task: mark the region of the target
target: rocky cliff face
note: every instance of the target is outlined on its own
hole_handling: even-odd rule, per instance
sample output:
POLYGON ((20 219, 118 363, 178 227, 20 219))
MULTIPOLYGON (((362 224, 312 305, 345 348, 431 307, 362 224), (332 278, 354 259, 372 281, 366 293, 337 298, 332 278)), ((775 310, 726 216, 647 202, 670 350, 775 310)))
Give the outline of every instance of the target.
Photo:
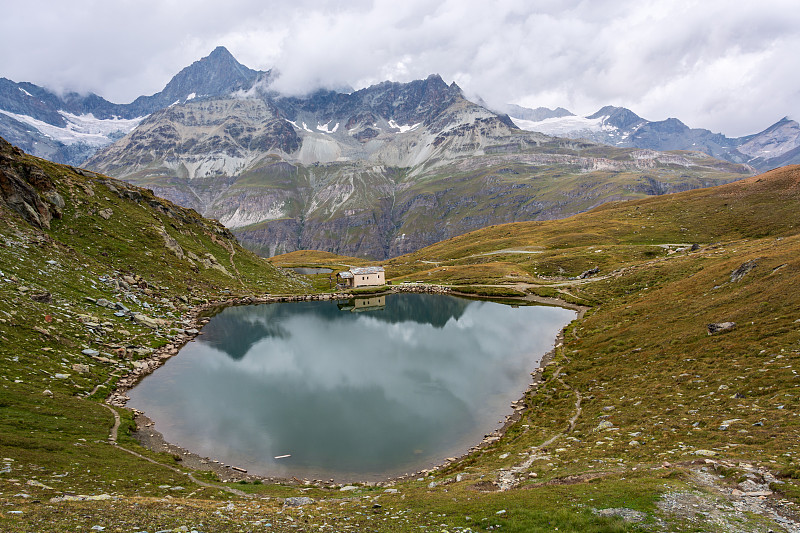
POLYGON ((50 221, 54 218, 61 218, 65 204, 63 199, 57 191, 52 179, 38 166, 20 162, 23 152, 0 137, 0 201, 18 214, 31 225, 40 229, 50 229, 50 221))

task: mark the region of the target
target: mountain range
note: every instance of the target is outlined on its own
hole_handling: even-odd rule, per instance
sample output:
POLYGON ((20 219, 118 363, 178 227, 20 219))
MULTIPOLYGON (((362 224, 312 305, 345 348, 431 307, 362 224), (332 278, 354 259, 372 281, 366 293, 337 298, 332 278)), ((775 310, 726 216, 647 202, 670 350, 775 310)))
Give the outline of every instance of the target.
MULTIPOLYGON (((95 95, 57 95, 28 83, 0 82, 0 135, 33 154, 90 168, 151 189, 161 196, 223 222, 248 247, 266 256, 302 249, 316 249, 382 260, 492 224, 525 220, 543 220, 569 216, 605 202, 703 187, 736 180, 755 172, 753 164, 743 164, 744 156, 729 162, 720 149, 710 156, 698 147, 663 153, 646 144, 641 147, 559 137, 518 127, 578 119, 567 110, 508 108, 516 120, 467 99, 456 83, 447 84, 437 75, 407 83, 384 82, 355 92, 320 90, 305 96, 286 96, 269 89, 277 73, 248 69, 221 46, 177 74, 162 91, 120 106, 95 95)), ((646 123, 628 110, 605 108, 587 119, 620 136, 648 139, 646 123)), ((788 121, 774 131, 791 133, 796 124, 788 121)), ((714 146, 727 146, 722 135, 714 146)), ((793 148, 782 153, 791 159, 793 148)), ((788 148, 796 139, 782 141, 788 148)), ((757 135, 747 141, 757 145, 757 135)))
POLYGON ((139 97, 129 104, 114 104, 93 93, 83 94, 72 92, 60 95, 31 83, 19 83, 0 77, 0 136, 29 153, 57 162, 78 165, 84 162, 99 148, 107 145, 129 133, 146 117, 155 111, 199 97, 225 95, 239 89, 250 88, 258 81, 268 79, 272 73, 252 70, 239 63, 224 47, 218 47, 208 56, 183 69, 157 94, 139 97))
POLYGON ((563 108, 552 109, 542 108, 531 109, 518 106, 507 106, 506 111, 517 126, 523 129, 563 137, 588 140, 613 146, 660 150, 685 150, 700 151, 712 156, 736 163, 745 163, 761 171, 771 170, 780 166, 800 163, 800 123, 785 117, 759 133, 736 138, 729 138, 722 134, 699 128, 690 128, 678 119, 670 118, 660 121, 650 121, 640 117, 630 110, 622 107, 606 106, 591 115, 583 117, 577 116, 563 108))

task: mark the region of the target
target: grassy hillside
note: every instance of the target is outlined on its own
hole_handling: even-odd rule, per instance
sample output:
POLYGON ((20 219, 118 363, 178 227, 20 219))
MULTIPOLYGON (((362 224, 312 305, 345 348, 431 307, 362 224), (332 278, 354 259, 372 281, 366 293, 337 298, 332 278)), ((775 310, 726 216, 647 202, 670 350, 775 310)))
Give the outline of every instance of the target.
MULTIPOLYGON (((179 455, 144 449, 131 437, 132 413, 102 404, 115 382, 157 349, 189 338, 196 305, 229 297, 323 290, 324 285, 300 276, 291 277, 239 247, 224 228, 132 186, 28 157, 0 142, 0 526, 1 531, 132 530, 266 531, 744 531, 792 530, 800 499, 799 433, 800 284, 800 167, 790 167, 721 187, 604 206, 566 220, 493 226, 384 263, 390 278, 519 291, 587 304, 585 315, 566 329, 550 363, 534 373, 539 385, 525 396, 509 429, 476 452, 438 470, 389 487, 360 484, 349 490, 290 481, 272 484, 241 474, 239 482, 222 482, 216 474, 192 470, 179 455), (735 321, 735 327, 709 335, 708 324, 735 321), (306 504, 288 497, 312 498, 306 504)), ((299 252, 273 259, 280 266, 343 266, 362 263, 347 257, 299 252)))
POLYGON ((638 201, 613 203, 562 221, 500 225, 458 237, 384 263, 388 278, 488 288, 507 287, 591 306, 584 318, 570 326, 552 364, 544 369, 544 384, 525 399, 526 412, 495 448, 453 466, 447 473, 471 471, 497 483, 542 490, 542 483, 592 480, 592 488, 582 485, 567 492, 573 497, 589 489, 601 494, 623 478, 629 481, 613 489, 640 501, 632 507, 654 516, 701 531, 765 531, 767 510, 742 518, 733 508, 755 498, 782 515, 797 518, 800 427, 800 288, 800 167, 788 167, 728 185, 638 201), (681 493, 686 508, 697 504, 703 512, 663 511, 681 493), (735 322, 734 328, 710 335, 708 325, 735 322), (716 504, 726 511, 712 512, 716 504))
MULTIPOLYGON (((304 285, 242 248, 224 227, 128 184, 27 156, 0 139, 0 411, 0 455, 5 459, 0 471, 0 499, 25 502, 29 499, 10 496, 45 490, 29 483, 41 478, 51 489, 44 494, 86 494, 122 491, 144 495, 159 493, 158 485, 184 483, 185 477, 132 456, 106 443, 115 417, 101 403, 117 381, 157 348, 185 341, 191 307, 210 301, 221 301, 235 296, 302 291, 304 285)), ((120 442, 134 444, 128 434, 132 415, 121 410, 120 442)), ((0 510, 0 530, 16 531, 14 516, 0 510)))

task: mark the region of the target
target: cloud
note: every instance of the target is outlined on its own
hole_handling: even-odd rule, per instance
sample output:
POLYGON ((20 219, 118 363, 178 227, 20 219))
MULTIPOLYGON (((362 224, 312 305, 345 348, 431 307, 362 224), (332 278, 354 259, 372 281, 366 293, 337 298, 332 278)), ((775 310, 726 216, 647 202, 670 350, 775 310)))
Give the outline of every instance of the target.
POLYGON ((222 44, 250 68, 280 70, 279 88, 290 93, 306 92, 320 86, 359 88, 385 80, 408 81, 435 73, 495 105, 511 102, 529 106, 562 106, 583 115, 609 104, 624 106, 653 121, 675 115, 693 127, 704 127, 731 135, 750 134, 795 111, 800 77, 800 11, 793 0, 766 0, 756 3, 732 3, 721 0, 664 2, 652 0, 535 1, 411 0, 402 3, 380 0, 323 2, 234 0, 221 7, 218 2, 140 1, 109 2, 78 0, 67 4, 34 1, 9 5, 0 24, 0 43, 11 52, 0 57, 0 76, 54 87, 96 92, 116 102, 159 91, 177 71, 222 44))

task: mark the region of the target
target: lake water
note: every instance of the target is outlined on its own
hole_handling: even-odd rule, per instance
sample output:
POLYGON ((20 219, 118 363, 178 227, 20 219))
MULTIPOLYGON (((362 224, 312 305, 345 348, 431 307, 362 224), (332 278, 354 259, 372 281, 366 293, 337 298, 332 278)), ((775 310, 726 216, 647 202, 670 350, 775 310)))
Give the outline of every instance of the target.
POLYGON ((575 312, 557 307, 507 305, 431 294, 398 294, 346 301, 319 301, 230 307, 213 317, 198 337, 129 392, 129 406, 145 412, 168 441, 205 456, 264 475, 344 480, 372 480, 414 472, 462 453, 498 427, 531 381, 530 373, 552 345, 559 330, 576 316, 575 312))
POLYGON ((297 273, 303 275, 307 275, 307 276, 319 274, 326 274, 334 272, 331 268, 313 267, 292 267, 291 269, 297 273))

